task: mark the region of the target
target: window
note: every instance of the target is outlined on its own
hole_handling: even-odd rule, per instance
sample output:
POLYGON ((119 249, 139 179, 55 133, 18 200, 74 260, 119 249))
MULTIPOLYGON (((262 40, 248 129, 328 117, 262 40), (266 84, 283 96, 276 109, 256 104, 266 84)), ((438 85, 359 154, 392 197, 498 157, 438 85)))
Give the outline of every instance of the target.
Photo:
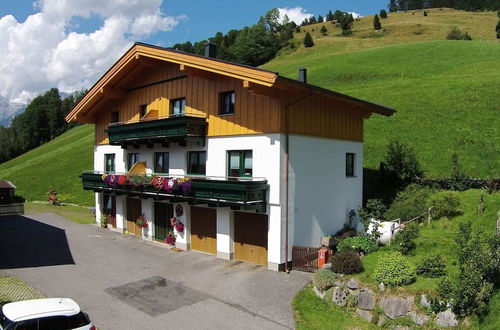
POLYGON ((245 151, 228 151, 228 176, 233 177, 251 177, 253 172, 252 167, 252 150, 247 150, 245 151))
POLYGON ((171 115, 178 116, 180 116, 184 114, 185 112, 185 98, 178 98, 180 99, 175 99, 171 101, 171 115))
MULTIPOLYGON (((30 320, 20 321, 16 323, 15 329, 24 330, 37 330, 38 328, 38 319, 34 319, 30 320)), ((14 327, 12 326, 8 328, 10 329, 14 329, 14 327)))
POLYGON ((114 213, 115 208, 116 210, 115 204, 116 206, 115 196, 111 195, 108 195, 104 194, 103 197, 103 209, 104 213, 114 213))
POLYGON ((230 91, 228 92, 224 92, 220 94, 220 114, 224 115, 225 114, 233 114, 234 112, 235 98, 235 93, 234 91, 230 91))
POLYGON ((139 161, 139 153, 128 153, 127 156, 127 171, 128 171, 133 167, 135 163, 139 161))
POLYGON ((141 105, 140 106, 140 119, 141 119, 146 115, 147 111, 147 105, 145 104, 141 105))
POLYGON ((158 152, 154 153, 154 172, 157 173, 168 173, 169 171, 169 153, 167 152, 158 152))
POLYGON ((115 170, 115 154, 105 154, 105 162, 104 166, 105 172, 114 172, 115 170))
POLYGON ((355 154, 353 153, 346 153, 346 177, 354 177, 355 175, 354 169, 355 161, 355 154))
POLYGON ((193 152, 188 152, 188 167, 187 172, 188 174, 201 175, 206 175, 206 152, 204 151, 191 151, 193 152))
POLYGON ((114 123, 119 122, 119 112, 117 111, 113 111, 111 114, 111 123, 114 123))

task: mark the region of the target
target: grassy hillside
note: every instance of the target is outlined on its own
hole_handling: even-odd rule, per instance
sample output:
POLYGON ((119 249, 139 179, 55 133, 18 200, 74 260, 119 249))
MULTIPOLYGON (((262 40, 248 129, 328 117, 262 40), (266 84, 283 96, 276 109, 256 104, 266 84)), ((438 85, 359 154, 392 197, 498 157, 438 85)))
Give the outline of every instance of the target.
MULTIPOLYGON (((366 17, 354 23, 353 35, 346 37, 341 36, 340 29, 329 23, 306 26, 304 30, 313 32, 315 44, 312 48, 301 47, 291 54, 284 49, 283 54, 262 67, 296 79, 298 66, 306 66, 309 70, 309 82, 314 84, 395 108, 399 111, 391 118, 374 116, 365 123, 365 166, 376 169, 385 152, 389 139, 398 139, 413 145, 429 177, 448 176, 451 170, 451 154, 456 152, 466 171, 477 177, 500 177, 500 136, 497 131, 500 126, 500 56, 500 44, 495 38, 494 28, 498 19, 495 13, 473 13, 450 10, 433 9, 426 18, 421 12, 389 14, 389 18, 382 20, 384 31, 375 32, 372 27, 373 17, 366 17), (474 41, 452 41, 444 40, 448 30, 456 25, 473 36, 474 41), (320 37, 319 30, 322 25, 329 27, 329 35, 320 37)), ((295 43, 300 44, 303 38, 304 31, 295 36, 295 43)))
POLYGON ((82 170, 93 169, 93 134, 94 130, 92 125, 84 125, 72 129, 48 143, 5 163, 0 164, 0 179, 6 179, 11 181, 18 187, 17 194, 29 200, 46 200, 48 189, 57 189, 61 201, 75 203, 82 205, 93 205, 93 193, 89 191, 84 191, 81 186, 81 181, 78 177, 82 170))

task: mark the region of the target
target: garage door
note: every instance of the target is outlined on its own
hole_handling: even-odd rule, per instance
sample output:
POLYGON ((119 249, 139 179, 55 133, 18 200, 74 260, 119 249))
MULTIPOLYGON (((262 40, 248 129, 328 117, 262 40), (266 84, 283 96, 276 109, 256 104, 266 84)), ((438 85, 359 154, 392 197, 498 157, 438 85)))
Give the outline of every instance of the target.
POLYGON ((251 262, 263 265, 267 265, 268 227, 268 216, 260 214, 240 212, 235 212, 234 219, 234 255, 235 259, 251 262))
POLYGON ((212 208, 204 208, 191 206, 191 248, 194 250, 200 251, 212 254, 216 254, 216 210, 212 208))

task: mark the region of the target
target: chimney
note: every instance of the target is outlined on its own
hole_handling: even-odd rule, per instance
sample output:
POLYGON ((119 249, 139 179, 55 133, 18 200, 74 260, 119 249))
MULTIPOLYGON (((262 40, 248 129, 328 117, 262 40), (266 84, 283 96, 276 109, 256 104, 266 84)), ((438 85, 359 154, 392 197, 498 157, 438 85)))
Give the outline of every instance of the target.
POLYGON ((299 70, 298 80, 301 82, 306 83, 307 83, 307 69, 303 67, 300 67, 299 70))
POLYGON ((211 42, 207 42, 205 45, 205 57, 217 58, 216 57, 217 50, 217 46, 216 44, 211 42))

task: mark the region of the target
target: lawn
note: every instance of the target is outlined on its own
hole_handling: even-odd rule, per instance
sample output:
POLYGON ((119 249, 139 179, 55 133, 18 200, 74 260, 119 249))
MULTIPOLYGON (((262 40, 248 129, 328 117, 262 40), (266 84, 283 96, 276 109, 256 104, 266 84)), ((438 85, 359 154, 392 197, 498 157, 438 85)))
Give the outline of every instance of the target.
POLYGON ((27 283, 20 279, 14 276, 6 275, 8 276, 0 276, 0 306, 10 302, 33 299, 45 298, 45 295, 37 290, 27 283))
POLYGON ((93 214, 93 210, 85 207, 68 205, 54 206, 47 203, 41 203, 25 202, 25 214, 42 213, 51 213, 56 214, 67 219, 77 223, 84 224, 95 224, 95 215, 93 214))

